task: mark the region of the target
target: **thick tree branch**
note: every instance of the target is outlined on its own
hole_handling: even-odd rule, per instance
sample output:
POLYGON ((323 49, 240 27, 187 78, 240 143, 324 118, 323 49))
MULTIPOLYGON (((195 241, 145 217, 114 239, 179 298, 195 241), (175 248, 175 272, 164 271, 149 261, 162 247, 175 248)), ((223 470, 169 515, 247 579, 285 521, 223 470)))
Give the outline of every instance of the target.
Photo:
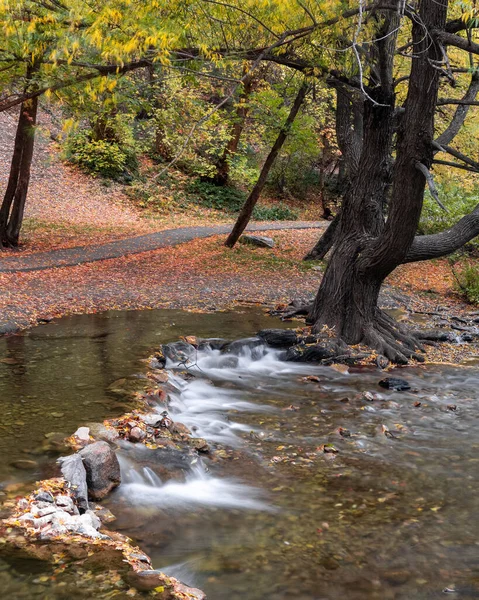
POLYGON ((434 37, 444 44, 456 47, 470 53, 474 54, 479 55, 479 45, 471 40, 462 37, 445 31, 436 31, 438 30, 432 32, 433 37, 434 37))
POLYGON ((452 227, 445 231, 437 234, 421 236, 416 236, 410 249, 406 256, 404 263, 428 260, 445 256, 454 252, 479 235, 479 203, 472 212, 465 216, 457 223, 452 227))
POLYGON ((443 151, 453 156, 457 159, 463 161, 467 165, 479 172, 479 162, 475 161, 466 155, 458 151, 447 145, 442 145, 441 147, 443 151))

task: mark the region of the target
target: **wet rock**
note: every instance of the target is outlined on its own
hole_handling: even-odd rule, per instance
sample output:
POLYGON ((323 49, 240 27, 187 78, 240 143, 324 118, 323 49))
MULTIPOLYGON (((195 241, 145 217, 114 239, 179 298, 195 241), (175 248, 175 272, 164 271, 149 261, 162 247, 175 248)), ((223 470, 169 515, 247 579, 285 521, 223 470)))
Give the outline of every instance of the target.
POLYGON ((146 592, 151 591, 158 587, 163 587, 165 582, 165 577, 163 573, 157 570, 144 570, 146 571, 130 572, 127 576, 127 580, 129 584, 137 590, 146 592))
POLYGON ((418 330, 413 332, 414 336, 420 341, 443 342, 451 342, 455 341, 457 337, 455 333, 449 330, 445 329, 429 329, 425 330, 418 330))
POLYGON ((179 592, 185 594, 189 598, 193 600, 206 600, 206 596, 204 592, 197 588, 192 588, 182 584, 177 584, 175 587, 175 592, 179 592))
POLYGON ((247 338, 236 340, 224 346, 221 352, 225 354, 234 354, 238 355, 244 353, 245 349, 252 350, 260 346, 263 346, 264 342, 260 338, 256 337, 250 337, 252 338, 247 338))
POLYGON ((211 450, 210 449, 208 443, 202 438, 192 438, 191 443, 194 449, 198 451, 198 452, 207 453, 211 450))
POLYGON ((54 501, 53 495, 48 492, 44 492, 42 491, 35 495, 34 498, 35 500, 43 502, 53 503, 54 501))
POLYGON ((378 382, 378 386, 379 385, 384 388, 396 391, 406 391, 411 389, 409 382, 403 379, 399 378, 388 377, 378 382))
POLYGON ((294 346, 290 348, 280 357, 282 360, 294 362, 321 362, 324 360, 331 359, 337 355, 337 349, 334 345, 324 344, 317 344, 312 346, 294 346))
POLYGON ((293 330, 289 329, 266 329, 258 332, 258 337, 262 339, 270 346, 276 348, 288 348, 295 345, 298 341, 297 333, 293 330))
POLYGON ((249 235, 244 235, 239 239, 240 243, 265 248, 273 248, 275 244, 273 239, 269 237, 252 235, 248 234, 249 235))
POLYGON ((188 359, 190 359, 196 356, 196 348, 192 345, 184 341, 177 341, 179 342, 170 343, 162 346, 161 350, 164 356, 174 362, 182 362, 188 359))
POLYGON ((83 462, 86 472, 86 478, 89 496, 94 500, 101 500, 111 491, 120 484, 121 479, 119 463, 115 453, 109 445, 109 444, 103 441, 99 441, 88 446, 79 452, 83 462))
POLYGON ((10 463, 14 468, 21 470, 32 470, 37 469, 38 465, 35 461, 23 459, 19 459, 21 460, 12 461, 14 462, 10 463))
POLYGON ((118 433, 115 429, 108 427, 101 423, 88 423, 90 435, 97 440, 102 440, 108 442, 112 442, 116 441, 119 437, 118 433))
POLYGON ((139 427, 135 426, 130 430, 129 437, 129 441, 133 443, 139 443, 143 441, 146 437, 146 433, 139 427))
POLYGON ((221 350, 225 346, 231 342, 222 338, 208 338, 206 339, 201 339, 198 344, 198 350, 221 350))
POLYGON ((75 500, 80 512, 84 512, 89 509, 88 500, 87 475, 85 467, 81 456, 78 453, 65 457, 58 458, 58 462, 61 467, 61 472, 66 481, 68 481, 71 487, 75 500))
POLYGON ((116 520, 115 516, 110 510, 105 507, 98 504, 91 504, 90 502, 90 506, 94 513, 100 520, 102 524, 107 524, 112 522, 116 520))
POLYGON ((188 436, 191 435, 191 432, 187 426, 182 423, 178 422, 174 422, 169 426, 169 431, 174 434, 184 435, 188 436))

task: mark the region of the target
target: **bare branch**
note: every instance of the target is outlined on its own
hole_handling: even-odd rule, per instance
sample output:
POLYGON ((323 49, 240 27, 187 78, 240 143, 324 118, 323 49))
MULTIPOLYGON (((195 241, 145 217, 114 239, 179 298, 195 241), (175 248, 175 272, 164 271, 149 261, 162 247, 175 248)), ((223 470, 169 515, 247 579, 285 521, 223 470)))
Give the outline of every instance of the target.
POLYGON ((472 106, 479 106, 479 101, 474 100, 466 101, 468 100, 458 99, 447 98, 443 99, 439 99, 437 103, 437 106, 451 105, 472 106))
POLYGON ((415 166, 422 173, 426 179, 431 195, 440 207, 442 209, 447 212, 449 212, 445 205, 441 201, 433 178, 428 168, 422 163, 418 161, 415 166))
POLYGON ((443 44, 453 46, 457 48, 461 49, 473 54, 479 55, 479 45, 471 40, 462 37, 454 34, 443 31, 433 31, 432 34, 436 39, 440 40, 443 44))
POLYGON ((433 159, 433 164, 448 166, 475 173, 478 173, 479 171, 475 168, 464 165, 450 161, 446 161, 437 159, 433 159))

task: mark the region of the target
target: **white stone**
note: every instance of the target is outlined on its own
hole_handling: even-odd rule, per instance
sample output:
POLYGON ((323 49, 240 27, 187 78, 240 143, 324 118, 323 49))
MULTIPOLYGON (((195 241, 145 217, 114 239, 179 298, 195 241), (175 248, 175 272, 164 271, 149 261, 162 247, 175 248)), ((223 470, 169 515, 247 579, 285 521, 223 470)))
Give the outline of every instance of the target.
POLYGON ((83 426, 83 427, 78 428, 74 434, 73 433, 74 437, 75 437, 81 441, 85 441, 88 442, 90 438, 90 431, 89 427, 87 427, 83 426))

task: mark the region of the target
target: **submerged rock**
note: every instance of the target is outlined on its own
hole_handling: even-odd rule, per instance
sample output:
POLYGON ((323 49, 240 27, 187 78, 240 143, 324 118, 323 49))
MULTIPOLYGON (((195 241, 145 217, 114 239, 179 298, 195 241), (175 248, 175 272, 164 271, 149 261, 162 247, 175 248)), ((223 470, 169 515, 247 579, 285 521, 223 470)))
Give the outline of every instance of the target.
POLYGON ((262 339, 270 346, 276 348, 288 348, 295 345, 298 341, 298 337, 297 333, 293 330, 289 329, 266 329, 258 332, 258 337, 262 339))
POLYGON ((182 597, 194 600, 206 600, 206 595, 200 590, 196 588, 191 588, 178 582, 172 578, 168 580, 162 572, 158 570, 146 570, 142 571, 132 571, 127 576, 128 583, 138 591, 147 592, 163 590, 165 595, 160 596, 166 600, 171 600, 182 597), (170 585, 165 586, 165 583, 170 583, 170 585))
POLYGON ((86 472, 86 478, 88 489, 88 495, 94 500, 101 500, 111 491, 120 484, 121 479, 119 463, 115 453, 106 441, 98 441, 86 447, 78 453, 83 460, 83 462, 86 472))
POLYGON ((400 378, 396 378, 388 377, 378 382, 379 385, 384 388, 396 391, 406 391, 411 389, 409 382, 405 380, 400 378))
POLYGON ((24 459, 20 459, 11 463, 12 466, 17 469, 22 470, 32 470, 37 469, 38 465, 35 461, 31 460, 24 459))

